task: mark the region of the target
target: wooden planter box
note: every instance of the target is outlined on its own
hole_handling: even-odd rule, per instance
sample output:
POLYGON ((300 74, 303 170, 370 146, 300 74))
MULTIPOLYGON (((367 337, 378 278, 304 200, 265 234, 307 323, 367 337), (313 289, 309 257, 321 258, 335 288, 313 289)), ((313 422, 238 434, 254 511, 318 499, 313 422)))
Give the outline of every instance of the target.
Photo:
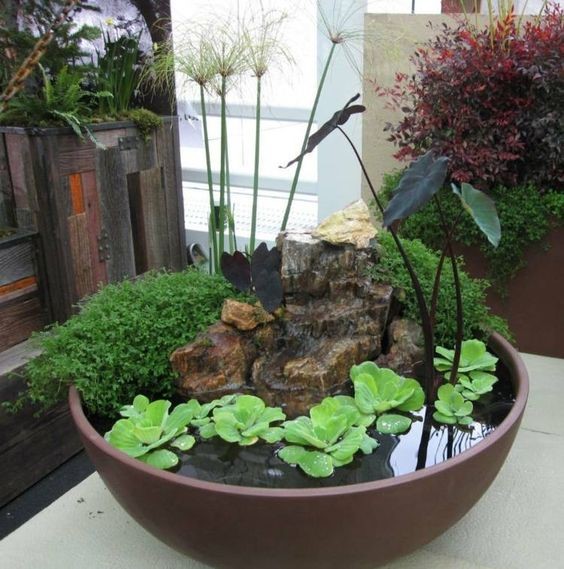
MULTIPOLYGON (((13 415, 0 407, 0 457, 0 508, 41 479, 82 449, 82 445, 71 420, 67 403, 63 402, 42 413, 40 417, 35 416, 37 409, 30 405, 13 415)), ((25 387, 24 375, 26 362, 39 353, 27 341, 0 353, 0 401, 14 400, 25 387)))
POLYGON ((99 285, 132 277, 151 269, 167 268, 180 271, 186 264, 186 258, 178 127, 177 118, 165 118, 162 125, 145 141, 131 122, 107 123, 92 126, 95 136, 105 149, 97 148, 91 141, 83 142, 67 128, 48 128, 44 129, 5 127, 0 128, 0 193, 5 210, 11 209, 12 221, 20 228, 37 231, 46 276, 40 286, 45 298, 50 321, 64 321, 71 315, 77 302, 97 289, 99 285))
POLYGON ((0 238, 0 352, 25 340, 33 331, 42 329, 47 319, 38 284, 42 281, 39 277, 40 269, 38 261, 38 236, 36 232, 25 230, 16 230, 13 234, 0 238))
MULTIPOLYGON (((488 292, 487 301, 493 312, 507 318, 511 330, 515 336, 517 346, 520 351, 554 357, 564 358, 564 227, 554 227, 543 242, 529 247, 524 255, 525 265, 508 284, 507 294, 504 298, 491 288, 488 292)), ((486 278, 488 272, 487 262, 478 248, 457 247, 457 251, 464 256, 468 271, 472 276, 486 278)))

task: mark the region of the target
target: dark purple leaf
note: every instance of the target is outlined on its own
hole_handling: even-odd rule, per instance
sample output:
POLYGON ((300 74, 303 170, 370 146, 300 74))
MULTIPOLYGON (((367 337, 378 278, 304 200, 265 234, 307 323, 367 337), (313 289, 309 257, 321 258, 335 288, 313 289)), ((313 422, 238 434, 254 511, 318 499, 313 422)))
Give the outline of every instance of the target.
POLYGON ((281 277, 278 271, 270 271, 266 269, 257 272, 254 282, 255 293, 264 308, 267 312, 273 312, 281 305, 283 298, 283 293, 281 277))
POLYGON ((423 207, 444 184, 447 173, 448 158, 444 157, 434 158, 433 151, 430 151, 413 161, 402 177, 397 188, 394 192, 393 196, 384 212, 383 225, 387 227, 397 220, 403 219, 414 213, 423 207))
POLYGON ((236 289, 242 292, 247 292, 250 290, 251 282, 251 270, 250 263, 246 256, 236 250, 233 255, 231 255, 225 252, 221 255, 220 264, 221 270, 224 276, 236 289))
POLYGON ((360 97, 360 94, 357 94, 348 101, 342 109, 334 113, 330 120, 323 124, 314 134, 309 137, 307 144, 306 149, 294 159, 281 168, 286 168, 299 161, 302 157, 311 152, 332 132, 338 127, 346 123, 353 114, 365 112, 366 108, 362 105, 350 105, 360 97))
POLYGON ((266 243, 262 242, 257 248, 252 255, 251 260, 251 277, 253 281, 255 280, 257 275, 263 270, 270 272, 279 272, 280 268, 281 259, 279 250, 275 247, 269 250, 266 243))

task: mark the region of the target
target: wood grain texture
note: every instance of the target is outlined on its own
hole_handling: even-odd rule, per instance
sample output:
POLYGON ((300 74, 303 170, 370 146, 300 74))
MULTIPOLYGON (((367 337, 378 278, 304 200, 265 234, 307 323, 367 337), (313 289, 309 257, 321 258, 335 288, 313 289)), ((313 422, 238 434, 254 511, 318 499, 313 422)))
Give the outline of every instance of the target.
POLYGON ((82 140, 75 135, 57 135, 58 145, 58 169, 61 176, 68 176, 72 174, 93 170, 94 168, 96 147, 90 140, 82 140))
POLYGON ((35 215, 40 236, 39 246, 43 254, 42 264, 44 271, 42 282, 43 293, 48 306, 50 316, 53 320, 64 321, 73 313, 73 304, 76 300, 73 283, 73 271, 67 219, 70 211, 70 198, 68 188, 68 177, 61 179, 58 169, 58 140, 56 136, 46 136, 42 137, 33 137, 32 152, 33 172, 36 184, 33 190, 36 194, 37 209, 35 215))
MULTIPOLYGON (((3 459, 0 464, 0 507, 17 496, 79 451, 82 447, 71 419, 66 402, 53 407, 36 417, 37 407, 27 405, 16 414, 11 414, 0 408, 0 431, 2 435, 0 442, 0 453, 3 459)), ((38 355, 39 351, 28 342, 24 342, 0 354, 0 401, 13 401, 25 387, 25 365, 32 358, 38 355)))
POLYGON ((127 179, 121 158, 119 148, 114 147, 104 150, 98 150, 96 154, 97 189, 100 199, 102 228, 107 234, 110 247, 109 257, 106 262, 109 282, 114 282, 135 276, 135 263, 127 183, 127 179))
POLYGON ((7 300, 7 301, 0 300, 0 321, 2 325, 0 328, 0 351, 15 345, 27 339, 33 331, 40 330, 44 325, 44 319, 41 304, 37 292, 35 292, 7 300))
POLYGON ((37 210, 37 204, 35 200, 35 187, 36 183, 34 175, 32 141, 34 140, 26 135, 14 134, 5 134, 5 142, 12 185, 13 201, 15 212, 15 221, 17 226, 21 228, 32 228, 35 224, 35 217, 32 213, 37 210))
POLYGON ((161 126, 155 132, 155 137, 158 161, 163 171, 164 192, 170 249, 169 268, 176 270, 182 270, 186 265, 186 250, 184 220, 184 209, 183 205, 179 139, 177 118, 172 123, 161 126))
POLYGON ((87 226, 93 282, 96 289, 100 283, 105 284, 108 280, 105 261, 101 257, 98 247, 99 243, 98 239, 101 232, 101 225, 100 202, 96 185, 96 175, 95 171, 89 171, 81 174, 87 220, 87 226))
POLYGON ((85 208, 82 181, 81 175, 77 173, 69 175, 69 186, 70 190, 71 204, 72 214, 76 214, 85 213, 85 208))
POLYGON ((34 249, 32 240, 17 243, 10 247, 0 248, 0 287, 33 275, 35 274, 34 257, 34 249))
POLYGON ((38 281, 36 276, 30 276, 8 284, 0 286, 0 301, 6 301, 38 290, 38 281))
POLYGON ((90 246, 88 236, 88 226, 86 213, 79 213, 69 217, 68 221, 70 242, 76 298, 79 300, 95 291, 95 286, 92 271, 92 267, 90 253, 90 246))
POLYGON ((170 266, 169 234, 161 168, 155 168, 128 175, 128 182, 133 223, 134 239, 136 246, 136 266, 143 272, 152 269, 157 269, 170 266))
POLYGON ((0 133, 0 226, 14 227, 16 225, 15 208, 11 177, 9 167, 7 151, 5 143, 5 136, 0 133))

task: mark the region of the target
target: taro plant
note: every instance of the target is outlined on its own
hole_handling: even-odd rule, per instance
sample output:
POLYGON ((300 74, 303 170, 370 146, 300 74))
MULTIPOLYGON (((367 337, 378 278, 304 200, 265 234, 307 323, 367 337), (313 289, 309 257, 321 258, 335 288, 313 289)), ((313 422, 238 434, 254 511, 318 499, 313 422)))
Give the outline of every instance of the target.
POLYGON ((359 418, 358 410, 345 401, 326 398, 322 403, 311 408, 309 413, 309 417, 303 416, 283 424, 283 434, 285 441, 292 444, 283 447, 278 453, 278 457, 289 464, 298 466, 308 475, 316 478, 327 477, 333 474, 335 467, 343 466, 352 462, 354 456, 359 450, 366 454, 371 454, 380 443, 366 434, 366 426, 355 426, 359 418))
POLYGON ((354 388, 354 400, 360 412, 366 417, 371 419, 370 424, 378 417, 376 427, 378 431, 384 434, 398 434, 408 430, 412 422, 411 418, 403 415, 386 413, 391 410, 407 412, 420 410, 423 406, 425 398, 424 392, 417 380, 401 377, 392 370, 378 367, 374 362, 367 361, 352 367, 350 373, 354 388))
POLYGON ((218 407, 213 410, 213 420, 201 427, 199 433, 202 438, 206 439, 216 436, 230 443, 236 443, 242 446, 248 446, 257 443, 260 439, 269 443, 273 443, 282 439, 283 432, 281 427, 271 425, 285 420, 286 416, 279 407, 267 407, 261 398, 250 395, 240 395, 230 404, 218 407))
POLYGON ((170 449, 162 448, 165 444, 185 452, 193 447, 196 441, 194 437, 187 433, 187 427, 194 416, 195 406, 189 403, 177 405, 169 415, 171 402, 164 400, 150 402, 148 398, 142 395, 137 395, 132 404, 124 406, 119 413, 124 417, 117 421, 105 436, 108 443, 127 454, 159 469, 170 469, 178 463, 178 456, 170 449))
MULTIPOLYGON (((435 401, 440 383, 440 376, 436 374, 433 366, 434 346, 434 322, 443 265, 446 258, 450 258, 455 288, 457 323, 457 330, 451 377, 452 383, 457 376, 460 359, 463 329, 463 311, 461 287, 457 261, 453 250, 452 241, 461 216, 466 211, 471 215, 479 228, 493 245, 497 247, 500 237, 500 226, 494 202, 489 196, 468 184, 462 187, 451 186, 460 199, 462 206, 458 215, 453 219, 447 219, 443 214, 438 192, 447 182, 448 158, 436 155, 432 150, 420 156, 405 171, 386 208, 382 204, 376 192, 360 155, 353 142, 342 128, 352 113, 351 103, 358 99, 358 95, 352 99, 313 135, 309 139, 297 159, 302 158, 319 144, 333 131, 340 131, 351 147, 358 161, 375 202, 382 216, 384 227, 388 229, 400 253, 411 280, 419 309, 424 341, 424 386, 428 402, 435 401), (418 211, 432 200, 439 214, 444 241, 430 301, 426 298, 414 267, 397 233, 397 225, 404 219, 418 211)), ((418 460, 418 467, 424 467, 430 431, 430 420, 432 416, 432 406, 428 406, 418 460)), ((355 105, 355 112, 364 112, 364 106, 355 105)))
POLYGON ((434 402, 436 410, 432 416, 437 422, 450 425, 456 425, 469 426, 473 422, 471 415, 473 408, 472 402, 465 399, 464 396, 450 383, 441 386, 438 390, 438 400, 434 402))

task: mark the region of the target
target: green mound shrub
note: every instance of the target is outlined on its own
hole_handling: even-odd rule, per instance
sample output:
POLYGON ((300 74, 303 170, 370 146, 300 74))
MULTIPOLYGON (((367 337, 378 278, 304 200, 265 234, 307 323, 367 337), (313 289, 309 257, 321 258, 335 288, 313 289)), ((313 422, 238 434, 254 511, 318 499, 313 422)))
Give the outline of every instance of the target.
MULTIPOLYGON (((488 277, 499 292, 503 295, 508 282, 524 265, 524 253, 528 247, 543 240, 553 226, 564 223, 564 193, 553 191, 540 192, 535 186, 529 184, 510 188, 497 186, 488 192, 496 203, 502 231, 501 241, 497 248, 492 248, 469 215, 461 216, 455 238, 462 245, 479 247, 488 262, 488 277)), ((443 239, 437 208, 432 203, 402 222, 399 232, 404 238, 419 239, 432 250, 441 250, 443 239)), ((455 219, 460 209, 459 200, 450 189, 444 188, 439 194, 446 219, 455 219)), ((402 175, 402 170, 385 176, 380 192, 384 203, 388 202, 402 175)))
POLYGON ((169 362, 169 356, 175 349, 193 340, 198 333, 218 319, 224 299, 237 296, 231 286, 220 276, 212 276, 190 269, 180 273, 154 273, 134 282, 128 281, 106 286, 82 304, 81 311, 65 323, 35 335, 34 340, 43 351, 41 355, 30 362, 27 367, 28 390, 22 397, 43 407, 47 407, 66 397, 67 388, 72 382, 76 385, 89 412, 105 416, 115 416, 125 401, 130 401, 140 392, 152 398, 167 397, 173 393, 174 375, 169 362))
MULTIPOLYGON (((464 338, 486 338, 492 331, 496 331, 509 338, 511 337, 506 320, 490 313, 485 301, 485 292, 489 284, 486 280, 472 278, 463 270, 459 269, 463 302, 464 338)), ((419 311, 410 277, 390 234, 382 231, 378 236, 381 256, 378 264, 372 269, 371 275, 376 281, 390 284, 403 292, 401 296, 404 317, 420 322, 419 311)), ((456 330, 456 303, 454 282, 450 263, 445 263, 439 292, 436 319, 435 340, 438 345, 451 346, 455 344, 456 330)), ((419 241, 403 238, 402 243, 414 266, 427 299, 431 299, 435 273, 439 260, 439 255, 419 241)), ((460 267, 464 261, 460 259, 460 267)))

